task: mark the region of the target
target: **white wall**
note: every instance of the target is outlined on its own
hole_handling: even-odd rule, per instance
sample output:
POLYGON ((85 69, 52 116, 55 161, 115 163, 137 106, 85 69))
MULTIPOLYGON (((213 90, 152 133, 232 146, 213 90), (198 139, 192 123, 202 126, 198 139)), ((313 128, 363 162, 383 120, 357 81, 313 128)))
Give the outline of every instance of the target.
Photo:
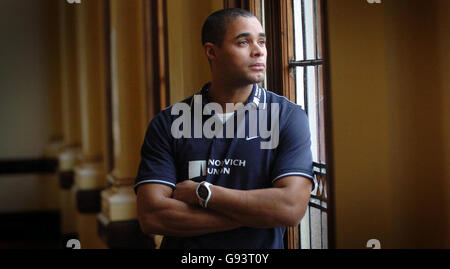
POLYGON ((48 94, 48 82, 45 75, 47 71, 46 66, 47 58, 43 53, 45 45, 45 26, 39 1, 31 0, 1 0, 0 5, 0 33, 1 37, 0 48, 0 129, 0 159, 27 158, 38 158, 42 156, 49 135, 48 94))
MULTIPOLYGON (((0 5, 0 98, 0 159, 12 159, 41 158, 48 143, 52 126, 50 126, 49 97, 50 90, 55 86, 49 67, 56 62, 51 56, 49 49, 49 32, 45 10, 49 2, 32 0, 1 0, 0 5)), ((0 213, 41 209, 43 205, 39 190, 42 181, 35 175, 2 175, 0 179, 0 213)), ((51 178, 52 185, 56 186, 56 178, 51 178)))

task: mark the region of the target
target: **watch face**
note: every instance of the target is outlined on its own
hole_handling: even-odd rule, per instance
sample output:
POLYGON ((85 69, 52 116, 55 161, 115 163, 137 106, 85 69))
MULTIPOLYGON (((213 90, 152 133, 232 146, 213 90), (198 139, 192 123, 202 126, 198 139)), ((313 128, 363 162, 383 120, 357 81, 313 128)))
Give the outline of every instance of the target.
POLYGON ((209 191, 203 184, 199 186, 198 191, 198 195, 203 199, 207 199, 209 191))

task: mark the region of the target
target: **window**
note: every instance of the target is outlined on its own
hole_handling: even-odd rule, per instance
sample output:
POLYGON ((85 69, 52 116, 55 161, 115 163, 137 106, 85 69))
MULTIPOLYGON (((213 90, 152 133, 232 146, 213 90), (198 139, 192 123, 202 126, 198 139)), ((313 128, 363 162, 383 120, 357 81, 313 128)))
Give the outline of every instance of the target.
POLYGON ((327 215, 327 184, 325 140, 324 101, 324 90, 322 41, 321 6, 321 0, 292 0, 293 15, 294 23, 294 43, 295 53, 294 60, 290 61, 289 67, 295 70, 295 90, 296 102, 303 107, 308 114, 311 134, 311 148, 313 156, 315 179, 317 185, 316 189, 312 192, 310 202, 306 213, 299 226, 300 233, 300 248, 328 248, 327 215))
MULTIPOLYGON (((326 149, 331 146, 326 137, 329 137, 328 107, 326 101, 328 87, 326 70, 327 70, 324 27, 326 0, 285 0, 281 1, 261 0, 254 0, 259 4, 268 40, 268 66, 266 83, 267 88, 284 96, 302 106, 308 115, 311 134, 311 148, 313 156, 316 187, 311 194, 311 198, 305 215, 298 227, 288 227, 286 244, 287 248, 317 249, 333 247, 332 225, 333 221, 330 199, 331 162, 326 149)), ((256 14, 258 9, 252 10, 249 4, 250 10, 256 14)))

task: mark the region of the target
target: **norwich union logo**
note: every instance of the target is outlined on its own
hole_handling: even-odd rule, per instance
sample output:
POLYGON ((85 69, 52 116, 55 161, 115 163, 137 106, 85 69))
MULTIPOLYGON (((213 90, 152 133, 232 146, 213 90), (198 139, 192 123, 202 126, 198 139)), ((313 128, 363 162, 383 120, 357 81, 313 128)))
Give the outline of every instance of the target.
POLYGON ((189 172, 188 170, 189 175, 189 179, 191 179, 202 176, 203 177, 207 176, 206 175, 206 172, 207 164, 206 160, 199 160, 195 161, 189 161, 189 172))

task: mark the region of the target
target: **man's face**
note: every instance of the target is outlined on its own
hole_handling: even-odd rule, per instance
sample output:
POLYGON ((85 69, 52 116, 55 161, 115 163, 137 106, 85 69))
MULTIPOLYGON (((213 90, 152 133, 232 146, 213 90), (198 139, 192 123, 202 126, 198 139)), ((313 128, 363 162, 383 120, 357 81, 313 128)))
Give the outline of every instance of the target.
POLYGON ((242 17, 237 17, 230 22, 224 37, 221 48, 217 48, 215 65, 217 73, 228 81, 238 85, 244 85, 258 83, 264 80, 267 54, 266 45, 266 38, 260 23, 255 17, 250 18, 242 17))

